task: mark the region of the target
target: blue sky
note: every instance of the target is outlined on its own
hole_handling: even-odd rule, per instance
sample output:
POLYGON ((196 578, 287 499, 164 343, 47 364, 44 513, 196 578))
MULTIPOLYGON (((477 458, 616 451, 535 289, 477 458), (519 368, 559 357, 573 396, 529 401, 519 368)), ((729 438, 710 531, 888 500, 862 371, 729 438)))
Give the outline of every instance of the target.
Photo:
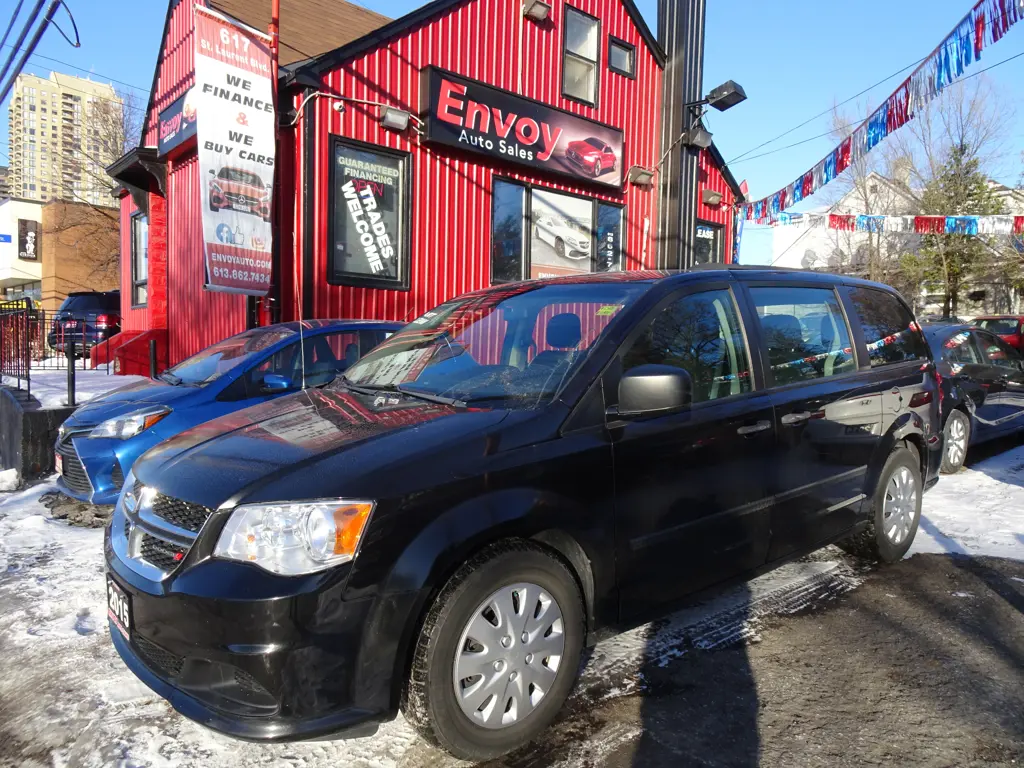
MULTIPOLYGON (((706 33, 705 88, 731 78, 744 86, 749 100, 726 113, 711 113, 709 126, 727 162, 928 54, 968 11, 972 0, 863 0, 856 4, 802 0, 774 4, 710 0, 706 33)), ((83 47, 72 50, 54 30, 49 30, 37 51, 93 73, 95 80, 117 79, 146 91, 150 86, 166 5, 165 0, 69 0, 79 27, 83 47)), ((748 180, 752 196, 758 197, 777 191, 824 156, 832 147, 830 140, 822 138, 788 149, 730 164, 737 178, 748 180)), ((1024 61, 1024 56, 995 69, 988 75, 1024 116, 1024 61)), ((981 66, 988 66, 1024 50, 1024 26, 1021 22, 998 44, 984 52, 981 66)), ((360 4, 394 18, 424 4, 419 0, 360 0, 360 4)), ((815 136, 828 130, 827 115, 759 151, 755 155, 815 136)), ((901 80, 894 77, 845 108, 851 110, 859 106, 859 117, 895 88, 901 80)), ((748 229, 743 248, 743 260, 757 261, 771 235, 748 229)), ((84 74, 81 70, 36 58, 25 69, 44 76, 51 67, 72 74, 84 74)), ((657 0, 636 0, 651 29, 656 30, 657 0)), ((8 151, 5 104, 0 119, 0 154, 8 151)), ((1013 133, 1014 150, 1024 150, 1024 121, 1017 120, 1021 127, 1013 133)), ((1005 182, 1015 183, 1021 168, 1019 163, 1007 170, 1005 182)), ((6 0, 0 18, 5 23, 14 0, 6 0)))

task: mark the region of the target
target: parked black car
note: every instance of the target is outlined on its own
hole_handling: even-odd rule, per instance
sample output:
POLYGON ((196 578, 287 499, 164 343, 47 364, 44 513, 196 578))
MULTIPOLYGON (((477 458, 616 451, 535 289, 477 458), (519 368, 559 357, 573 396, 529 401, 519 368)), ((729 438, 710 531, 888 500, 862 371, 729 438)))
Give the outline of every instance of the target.
POLYGON ((927 345, 906 304, 889 287, 849 278, 789 271, 722 269, 669 275, 649 272, 590 275, 503 285, 445 302, 399 331, 323 390, 307 391, 214 420, 156 446, 137 461, 104 538, 111 636, 126 665, 184 715, 246 740, 289 740, 339 732, 363 735, 401 709, 423 736, 462 759, 489 759, 531 740, 553 720, 573 685, 584 644, 666 612, 696 591, 752 576, 832 542, 892 562, 906 553, 917 530, 922 492, 936 481, 941 452, 936 378, 927 345))
POLYGON ((53 317, 47 337, 47 345, 59 353, 65 353, 65 346, 73 340, 77 355, 86 356, 92 347, 103 342, 119 333, 121 329, 120 302, 120 292, 116 290, 108 292, 74 292, 69 294, 53 317))
POLYGON ((963 465, 969 446, 1024 429, 1024 359, 1017 350, 989 331, 972 326, 924 325, 925 335, 931 347, 941 381, 941 413, 945 444, 941 472, 955 473, 963 465))

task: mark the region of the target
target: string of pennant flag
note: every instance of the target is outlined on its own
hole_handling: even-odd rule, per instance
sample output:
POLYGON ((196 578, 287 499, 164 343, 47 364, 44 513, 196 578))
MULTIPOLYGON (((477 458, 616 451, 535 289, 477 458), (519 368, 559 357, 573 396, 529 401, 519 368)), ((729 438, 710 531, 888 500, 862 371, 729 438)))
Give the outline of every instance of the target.
POLYGON ((981 60, 983 50, 999 41, 1018 22, 1024 19, 1024 0, 980 0, 947 37, 873 113, 824 158, 786 187, 758 201, 745 204, 741 211, 742 217, 760 224, 773 224, 785 210, 814 194, 875 148, 883 139, 913 119, 948 86, 961 77, 970 65, 981 60))
POLYGON ((881 233, 912 233, 930 235, 940 234, 982 236, 987 235, 1024 235, 1024 216, 1018 215, 914 215, 908 216, 820 213, 809 213, 799 214, 781 213, 770 223, 774 226, 792 226, 803 227, 826 226, 830 229, 842 231, 881 233))

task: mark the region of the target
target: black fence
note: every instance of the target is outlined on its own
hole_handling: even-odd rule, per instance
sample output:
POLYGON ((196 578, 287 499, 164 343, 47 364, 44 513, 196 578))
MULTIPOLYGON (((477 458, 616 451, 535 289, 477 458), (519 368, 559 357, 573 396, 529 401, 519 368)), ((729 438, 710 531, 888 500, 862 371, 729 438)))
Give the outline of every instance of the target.
POLYGON ((19 390, 23 388, 31 395, 31 374, 52 370, 68 370, 68 405, 74 405, 74 369, 86 370, 91 367, 90 352, 94 347, 106 347, 106 372, 111 374, 110 339, 120 331, 120 318, 114 313, 93 312, 87 313, 47 312, 27 300, 0 302, 0 373, 4 378, 4 383, 19 390))

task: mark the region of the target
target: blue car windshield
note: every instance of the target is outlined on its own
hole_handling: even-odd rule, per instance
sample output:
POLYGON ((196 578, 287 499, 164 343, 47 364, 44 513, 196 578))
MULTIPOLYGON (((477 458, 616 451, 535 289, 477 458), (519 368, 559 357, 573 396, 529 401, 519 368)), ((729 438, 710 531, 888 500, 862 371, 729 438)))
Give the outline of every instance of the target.
POLYGON ((288 337, 297 335, 293 329, 279 327, 253 329, 231 337, 206 348, 198 353, 166 371, 162 376, 175 383, 190 386, 202 386, 210 383, 231 370, 244 365, 269 347, 288 337))
POLYGON ((393 390, 500 408, 533 409, 549 402, 592 350, 616 315, 648 289, 640 282, 610 280, 543 284, 520 283, 472 294, 444 303, 417 319, 362 358, 332 386, 351 386, 377 390, 393 390))

